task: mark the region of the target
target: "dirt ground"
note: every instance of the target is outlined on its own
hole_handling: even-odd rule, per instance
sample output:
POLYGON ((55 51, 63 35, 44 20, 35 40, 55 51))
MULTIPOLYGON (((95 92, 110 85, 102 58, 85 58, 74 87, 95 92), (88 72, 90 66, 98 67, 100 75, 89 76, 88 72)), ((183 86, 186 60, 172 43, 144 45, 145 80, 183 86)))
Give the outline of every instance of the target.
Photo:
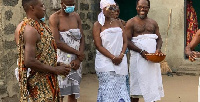
MULTIPOLYGON (((185 75, 180 76, 174 75, 173 77, 165 75, 163 75, 163 83, 165 96, 159 101, 156 102, 198 102, 198 86, 199 76, 195 76, 185 75)), ((83 78, 81 84, 81 89, 80 93, 81 93, 80 97, 78 100, 78 102, 96 102, 98 87, 98 80, 96 74, 86 74, 88 75, 83 75, 83 78)), ((140 102, 144 102, 144 100, 140 98, 140 102)), ((67 102, 67 98, 63 99, 66 100, 63 102, 67 102)))

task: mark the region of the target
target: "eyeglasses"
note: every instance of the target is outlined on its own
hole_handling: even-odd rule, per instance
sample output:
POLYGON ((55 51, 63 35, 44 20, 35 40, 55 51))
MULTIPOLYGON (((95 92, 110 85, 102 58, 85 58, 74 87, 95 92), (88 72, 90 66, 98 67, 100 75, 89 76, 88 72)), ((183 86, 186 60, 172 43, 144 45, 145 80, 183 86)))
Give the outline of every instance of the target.
POLYGON ((149 8, 149 6, 137 6, 138 9, 142 9, 143 7, 144 10, 148 10, 149 8))
POLYGON ((110 5, 106 7, 106 10, 115 11, 118 9, 116 6, 112 6, 110 5))

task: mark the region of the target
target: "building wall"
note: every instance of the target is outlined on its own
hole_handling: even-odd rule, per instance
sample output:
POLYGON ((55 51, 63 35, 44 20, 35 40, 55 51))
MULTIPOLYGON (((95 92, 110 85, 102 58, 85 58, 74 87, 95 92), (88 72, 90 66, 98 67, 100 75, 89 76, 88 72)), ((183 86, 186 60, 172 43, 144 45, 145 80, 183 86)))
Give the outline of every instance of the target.
POLYGON ((14 39, 14 35, 13 35, 17 24, 19 23, 23 15, 21 4, 22 3, 17 0, 1 0, 0 3, 0 29, 1 33, 0 38, 0 55, 1 53, 0 60, 1 63, 0 68, 0 102, 16 102, 19 90, 18 84, 14 75, 14 70, 16 67, 16 61, 17 57, 16 50, 17 48, 14 39))
POLYGON ((82 20, 82 27, 84 31, 85 37, 85 53, 86 57, 84 62, 83 63, 83 73, 93 73, 95 72, 94 67, 95 52, 95 48, 93 40, 92 32, 92 28, 94 23, 97 19, 97 16, 100 10, 99 5, 100 0, 78 0, 79 7, 78 11, 82 20))
POLYGON ((162 51, 165 53, 167 54, 166 59, 170 67, 173 71, 177 71, 180 67, 181 66, 190 65, 194 66, 200 62, 197 61, 193 63, 192 63, 186 59, 185 60, 184 49, 185 44, 184 19, 184 9, 185 11, 184 4, 184 0, 151 0, 151 6, 148 17, 152 18, 157 21, 158 24, 160 29, 160 32, 164 42, 163 44, 162 51), (167 30, 168 26, 169 16, 170 9, 172 9, 172 12, 170 25, 168 33, 168 37, 167 34, 167 30), (166 37, 167 39, 167 48, 166 45, 166 37), (165 48, 166 48, 166 52, 165 52, 165 48))
MULTIPOLYGON (((21 1, 23 0, 0 0, 0 33, 1 31, 0 38, 0 63, 1 61, 0 68, 0 102, 17 102, 19 96, 18 94, 19 90, 18 83, 15 77, 14 71, 17 66, 16 64, 17 56, 17 47, 14 40, 14 32, 16 28, 17 24, 18 24, 22 21, 25 16, 25 14, 22 6, 21 5, 21 1)), ((94 66, 95 50, 93 42, 92 31, 92 27, 93 23, 97 20, 97 15, 99 11, 99 0, 75 0, 76 4, 76 9, 78 13, 79 13, 82 20, 82 27, 84 31, 86 44, 85 45, 85 53, 86 57, 84 62, 83 63, 83 74, 91 73, 95 73, 94 66)), ((60 1, 58 0, 43 0, 46 10, 46 16, 47 20, 45 21, 48 25, 48 19, 50 15, 59 9, 60 9, 60 1)))

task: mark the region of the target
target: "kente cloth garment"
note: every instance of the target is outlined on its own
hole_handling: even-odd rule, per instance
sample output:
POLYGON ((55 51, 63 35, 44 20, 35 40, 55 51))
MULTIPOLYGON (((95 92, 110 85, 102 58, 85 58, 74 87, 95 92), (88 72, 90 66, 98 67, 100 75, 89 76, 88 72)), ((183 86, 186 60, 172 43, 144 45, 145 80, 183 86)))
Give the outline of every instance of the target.
POLYGON ((98 22, 103 26, 105 22, 105 15, 103 13, 103 8, 104 8, 111 5, 116 5, 115 1, 113 0, 101 0, 100 3, 100 7, 102 11, 101 12, 100 14, 99 12, 98 18, 98 22))
POLYGON ((130 97, 127 90, 126 81, 126 75, 121 75, 117 74, 113 71, 109 71, 111 72, 97 72, 97 74, 99 82, 99 87, 98 91, 97 102, 130 102, 130 97))
POLYGON ((35 58, 42 63, 50 66, 55 67, 57 66, 56 47, 55 41, 52 34, 51 30, 43 23, 40 23, 30 18, 29 19, 25 18, 24 17, 23 23, 19 32, 19 41, 18 48, 19 52, 18 57, 19 79, 20 87, 20 102, 27 102, 29 96, 29 101, 32 102, 60 102, 59 97, 59 88, 57 79, 57 75, 45 72, 38 72, 31 68, 31 71, 29 77, 27 77, 27 72, 28 68, 24 65, 24 61, 25 45, 24 38, 23 36, 26 25, 29 25, 33 27, 37 30, 40 35, 40 39, 41 40, 36 43, 36 54, 35 58))
POLYGON ((186 21, 187 35, 187 42, 186 40, 187 44, 185 45, 188 45, 191 41, 193 36, 194 36, 198 29, 198 25, 197 16, 195 9, 193 7, 192 2, 193 1, 189 0, 189 2, 187 2, 187 12, 186 21))
MULTIPOLYGON (((113 27, 115 28, 110 28, 106 29, 100 33, 100 37, 102 41, 102 46, 106 49, 112 54, 115 56, 119 56, 122 50, 123 46, 123 37, 122 33, 123 33, 122 29, 119 27, 113 27)), ((128 75, 128 71, 127 58, 126 56, 123 57, 122 62, 118 65, 113 64, 112 60, 109 58, 108 58, 102 54, 97 50, 96 51, 95 66, 95 70, 98 72, 104 72, 115 71, 117 75, 118 74, 123 75, 128 75)))
MULTIPOLYGON (((159 63, 154 63, 143 58, 139 53, 132 50, 130 50, 130 65, 129 69, 130 73, 130 95, 142 95, 144 98, 145 102, 151 102, 155 101, 160 100, 161 97, 164 97, 164 92, 162 83, 162 79, 160 65, 159 63)), ((132 37, 132 41, 134 44, 136 46, 141 49, 146 51, 149 53, 155 53, 157 44, 156 39, 159 37, 155 34, 145 34, 143 35, 139 35, 136 37, 132 37)))
MULTIPOLYGON (((72 69, 70 73, 66 77, 60 76, 58 76, 60 91, 60 92, 62 96, 74 94, 76 99, 80 97, 80 84, 82 76, 81 72, 82 68, 82 64, 81 62, 80 67, 78 70, 74 70, 72 69)), ((79 50, 80 46, 80 40, 82 36, 81 37, 80 29, 71 29, 69 30, 64 32, 60 32, 60 40, 67 44, 69 46, 75 49, 75 50, 79 50)), ((59 49, 57 49, 58 62, 62 62, 66 64, 70 64, 71 61, 76 59, 78 57, 74 54, 71 54, 64 52, 59 49)))
MULTIPOLYGON (((15 75, 17 80, 19 81, 19 70, 18 66, 15 70, 15 75)), ((29 68, 28 67, 27 73, 27 77, 29 77, 31 69, 29 68)), ((18 59, 17 61, 17 67, 18 65, 18 59)))

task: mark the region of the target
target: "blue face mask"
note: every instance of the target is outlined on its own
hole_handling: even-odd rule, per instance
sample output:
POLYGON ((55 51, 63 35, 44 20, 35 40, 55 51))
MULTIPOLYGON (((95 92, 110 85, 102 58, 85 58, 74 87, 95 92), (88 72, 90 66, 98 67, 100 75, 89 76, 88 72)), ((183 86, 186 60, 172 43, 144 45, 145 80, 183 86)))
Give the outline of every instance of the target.
POLYGON ((74 12, 75 6, 66 6, 66 9, 64 9, 66 13, 70 13, 74 12))
POLYGON ((45 21, 45 17, 44 17, 40 19, 43 23, 45 21))

